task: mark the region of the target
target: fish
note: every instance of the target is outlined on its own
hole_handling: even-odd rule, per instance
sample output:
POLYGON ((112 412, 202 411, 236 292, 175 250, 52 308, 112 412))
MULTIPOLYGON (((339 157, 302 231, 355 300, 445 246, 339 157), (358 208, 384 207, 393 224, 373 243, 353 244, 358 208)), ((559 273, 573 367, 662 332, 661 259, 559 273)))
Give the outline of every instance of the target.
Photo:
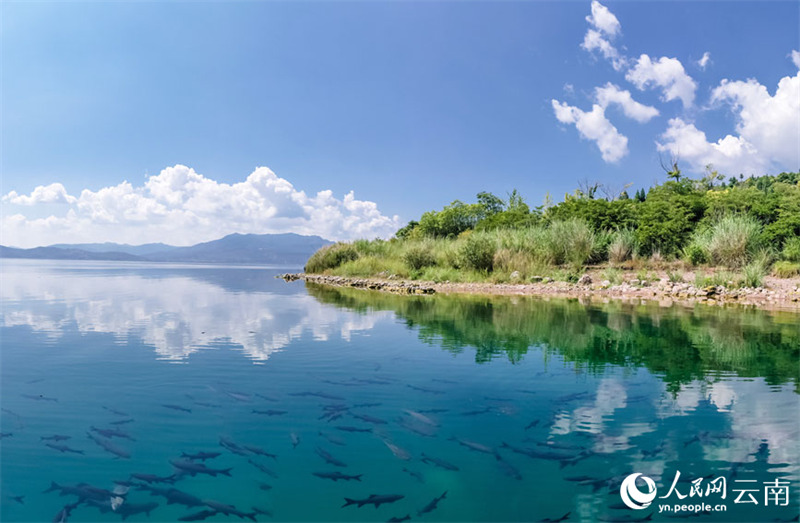
POLYGON ((540 451, 535 449, 515 447, 503 442, 501 447, 507 448, 516 453, 524 455, 534 459, 542 459, 559 461, 562 467, 568 464, 573 464, 591 455, 591 453, 586 451, 576 454, 559 453, 551 451, 540 451))
POLYGON ((111 498, 118 497, 117 494, 111 491, 84 483, 80 483, 75 485, 60 485, 51 481, 50 487, 41 493, 48 493, 59 489, 61 496, 68 495, 72 495, 77 497, 82 501, 87 500, 106 501, 111 498))
POLYGON ((191 409, 183 407, 178 405, 170 404, 163 404, 160 406, 170 409, 183 412, 190 413, 192 412, 191 409))
POLYGON ((125 520, 129 517, 138 514, 145 513, 148 517, 151 511, 158 507, 158 503, 152 502, 148 503, 136 504, 128 502, 121 503, 117 506, 101 504, 93 503, 100 508, 101 512, 108 512, 112 511, 116 514, 121 515, 123 520, 125 520))
POLYGON ((231 505, 212 500, 204 500, 204 503, 212 509, 218 512, 220 512, 226 515, 233 515, 238 517, 242 519, 246 517, 256 522, 255 513, 245 513, 237 509, 231 505))
POLYGON ((341 397, 321 392, 311 392, 305 391, 307 392, 293 393, 287 394, 291 396, 302 397, 307 397, 312 396, 332 400, 345 400, 341 397))
POLYGON ((268 491, 272 489, 273 488, 271 485, 261 482, 258 485, 259 489, 264 491, 268 491))
POLYGON ((4 433, 0 433, 0 439, 3 439, 8 437, 12 437, 14 434, 11 432, 2 432, 4 433))
POLYGON ((417 434, 426 437, 434 437, 437 431, 436 427, 423 423, 417 421, 411 418, 399 418, 397 421, 400 426, 417 434))
POLYGON ((543 442, 539 441, 535 443, 538 446, 545 447, 558 450, 577 451, 583 451, 587 450, 585 446, 577 445, 573 445, 563 444, 552 442, 543 442))
POLYGON ((335 458, 328 452, 326 450, 316 446, 315 452, 321 457, 328 463, 335 466, 342 467, 347 467, 347 464, 335 458))
POLYGON ((514 399, 510 398, 495 397, 489 396, 484 396, 484 400, 485 399, 489 401, 506 402, 514 402, 514 399))
POLYGON ((242 445, 242 449, 243 448, 253 454, 267 457, 271 458, 277 462, 277 455, 268 452, 261 448, 256 446, 246 445, 242 445))
POLYGON ((431 463, 439 467, 447 470, 456 471, 461 470, 456 466, 438 458, 430 457, 423 453, 421 461, 424 463, 431 463))
POLYGON ((260 508, 255 506, 251 506, 251 510, 252 509, 254 513, 267 516, 268 517, 273 517, 273 515, 272 511, 260 508))
POLYGON ((387 519, 387 523, 399 523, 410 520, 411 518, 410 514, 405 515, 407 516, 399 517, 393 517, 388 520, 387 519))
POLYGON ((71 436, 65 435, 61 435, 58 434, 50 436, 44 436, 40 437, 41 442, 42 441, 65 441, 71 439, 71 436))
POLYGON ((493 455, 497 457, 497 452, 493 449, 485 445, 470 441, 460 439, 455 437, 451 437, 448 441, 456 441, 461 445, 471 450, 479 452, 493 455))
POLYGON ((349 432, 372 432, 372 428, 361 428, 349 426, 336 426, 335 428, 342 431, 349 432))
POLYGON ((411 456, 409 452, 402 448, 385 439, 381 439, 384 443, 397 458, 403 460, 410 460, 411 456))
POLYGON ((54 523, 66 523, 72 511, 79 505, 80 505, 81 501, 72 504, 64 505, 55 516, 52 521, 54 523))
POLYGON ((313 472, 312 475, 316 476, 323 479, 330 479, 335 482, 339 480, 343 480, 348 481, 353 480, 360 481, 363 474, 353 475, 349 475, 343 474, 337 470, 333 472, 313 472))
POLYGON ((252 413, 263 415, 272 416, 284 415, 289 411, 281 410, 271 410, 273 409, 264 410, 252 409, 252 413))
POLYGON ((342 439, 332 434, 326 433, 319 430, 318 435, 324 438, 331 443, 340 446, 345 446, 346 442, 342 439))
POLYGON ((519 470, 515 467, 503 459, 498 454, 496 455, 498 467, 504 475, 513 478, 517 480, 523 480, 522 476, 519 470))
POLYGON ((442 394, 445 392, 444 391, 433 389, 423 387, 415 386, 407 383, 407 387, 411 388, 411 389, 431 394, 435 394, 437 395, 442 394))
POLYGON ((174 504, 180 504, 188 507, 201 506, 205 505, 203 501, 193 495, 175 488, 171 488, 166 490, 149 487, 148 490, 150 490, 152 494, 156 494, 161 495, 167 499, 167 505, 174 504))
POLYGON ((358 408, 375 407, 380 406, 383 404, 378 402, 373 402, 371 403, 363 403, 355 404, 354 403, 353 408, 358 408))
POLYGON ((131 455, 129 451, 116 445, 109 440, 108 440, 94 436, 91 432, 87 432, 87 436, 98 445, 105 450, 110 453, 120 458, 128 459, 131 455))
POLYGON ((175 474, 168 476, 164 476, 164 477, 151 474, 141 473, 133 473, 129 476, 135 479, 149 483, 173 483, 177 480, 175 474))
POLYGON ((421 409, 416 412, 427 414, 432 414, 448 412, 449 410, 450 409, 436 408, 432 408, 428 409, 421 409))
POLYGON ((222 454, 218 452, 205 452, 201 451, 196 453, 190 454, 183 452, 181 453, 181 457, 186 459, 193 460, 202 460, 204 461, 208 459, 212 459, 217 457, 222 454))
POLYGON ((351 416, 362 421, 375 424, 384 424, 388 423, 385 420, 371 416, 362 414, 351 414, 351 416))
POLYGON ((540 520, 540 522, 545 523, 558 523, 567 520, 571 514, 571 512, 567 512, 562 516, 558 518, 545 518, 540 520))
POLYGON ((59 451, 62 453, 67 452, 79 454, 84 454, 84 451, 71 448, 65 445, 59 444, 50 443, 46 443, 45 446, 59 451))
POLYGON ((107 406, 103 406, 102 408, 110 412, 115 415, 125 417, 129 417, 129 414, 126 413, 107 406))
POLYGON ((531 421, 524 429, 524 430, 528 430, 535 427, 540 423, 540 419, 538 419, 531 421))
POLYGON ((402 470, 416 479, 421 483, 425 483, 425 481, 424 477, 421 473, 417 471, 413 471, 406 468, 403 468, 402 470))
POLYGON ((422 423, 435 427, 439 426, 439 424, 431 418, 420 412, 407 409, 403 409, 403 412, 410 416, 416 420, 422 423))
POLYGON ((53 397, 49 397, 39 394, 41 395, 35 395, 23 394, 20 396, 30 399, 38 401, 58 402, 58 399, 53 397))
POLYGON ((23 504, 24 506, 24 501, 25 495, 20 495, 18 496, 9 496, 9 498, 15 501, 20 504, 23 504))
POLYGON ((293 449, 297 447, 300 443, 300 439, 299 435, 294 432, 292 432, 291 434, 290 432, 290 437, 293 449))
POLYGON ((271 402, 275 402, 279 401, 277 398, 269 396, 264 395, 259 393, 255 393, 254 395, 263 399, 271 402))
POLYGON ((90 430, 95 432, 105 437, 110 439, 114 437, 118 437, 134 441, 136 440, 128 434, 118 429, 102 429, 91 426, 90 430))
POLYGON ((219 408, 223 407, 219 404, 216 404, 207 402, 203 402, 195 401, 194 404, 200 406, 210 408, 219 408))
POLYGON ((492 411, 492 407, 487 406, 486 408, 471 411, 463 412, 460 414, 463 416, 471 416, 483 414, 488 413, 492 411))
POLYGON ((437 507, 439 502, 446 497, 447 492, 445 490, 443 494, 435 498, 429 503, 424 507, 417 512, 418 517, 422 515, 432 511, 437 507))
POLYGON ((344 498, 346 503, 341 508, 356 504, 359 508, 367 504, 373 504, 376 509, 382 504, 392 503, 404 498, 406 496, 394 494, 384 495, 371 494, 370 496, 364 499, 358 500, 348 498, 344 498))
POLYGON ((249 463, 262 472, 272 477, 277 479, 278 475, 273 471, 264 465, 255 461, 248 459, 248 463, 249 463))
POLYGON ((252 399, 252 395, 244 393, 232 391, 224 391, 226 395, 238 401, 243 402, 250 402, 252 399))
POLYGON ((110 422, 111 425, 121 425, 131 423, 135 421, 133 418, 129 418, 129 419, 120 420, 118 421, 110 422))
POLYGON ((194 477, 197 474, 207 474, 215 477, 219 474, 231 477, 230 472, 233 468, 221 469, 212 469, 205 466, 207 465, 186 460, 170 459, 169 462, 177 469, 184 473, 187 473, 194 477))
POLYGON ((221 436, 219 439, 219 444, 224 448, 235 454, 242 456, 248 456, 247 452, 242 447, 225 436, 221 436))
POLYGON ((192 514, 191 514, 178 518, 178 521, 187 521, 185 522, 194 521, 199 521, 204 520, 208 518, 217 514, 217 511, 206 509, 192 514))

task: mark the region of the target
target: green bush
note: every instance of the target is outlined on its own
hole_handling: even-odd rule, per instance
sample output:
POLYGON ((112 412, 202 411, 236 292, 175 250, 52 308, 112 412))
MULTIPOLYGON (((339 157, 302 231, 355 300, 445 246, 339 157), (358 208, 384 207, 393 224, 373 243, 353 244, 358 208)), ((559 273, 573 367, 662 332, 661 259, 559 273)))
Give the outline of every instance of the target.
POLYGON ((781 259, 792 262, 800 262, 800 237, 795 236, 790 238, 785 241, 781 255, 781 259))
POLYGON ((304 271, 308 273, 321 273, 328 269, 332 269, 338 267, 348 261, 353 261, 359 257, 358 251, 354 245, 343 243, 337 243, 323 247, 314 253, 305 264, 304 271))
POLYGON ((768 271, 767 267, 762 260, 754 260, 754 261, 745 266, 743 270, 743 285, 746 287, 761 287, 763 284, 763 280, 768 271))
POLYGON ((729 267, 741 267, 747 264, 762 244, 761 240, 762 226, 755 218, 747 215, 732 215, 723 217, 713 224, 710 230, 710 237, 708 241, 708 248, 710 259, 712 263, 729 267))
POLYGON ((787 261, 779 261, 774 264, 773 268, 773 272, 777 277, 782 278, 789 278, 800 275, 800 263, 798 263, 787 261))
POLYGON ((688 245, 683 250, 683 256, 686 261, 695 266, 709 263, 711 260, 709 245, 711 241, 712 233, 710 228, 704 227, 695 231, 688 245))
POLYGON ((594 254, 596 236, 586 222, 579 219, 571 219, 569 220, 552 222, 548 230, 549 234, 549 248, 555 264, 569 263, 574 266, 582 266, 594 254))
POLYGON ((683 272, 679 270, 674 270, 676 271, 668 271, 667 276, 668 276, 668 280, 673 283, 680 283, 684 281, 684 274, 683 272))
POLYGON ((468 236, 460 248, 459 253, 461 259, 464 266, 476 270, 490 272, 493 267, 494 256, 496 249, 496 245, 492 238, 485 234, 476 233, 468 236))
POLYGON ((608 246, 608 260, 613 263, 620 263, 630 259, 637 253, 637 247, 636 234, 634 230, 630 228, 616 230, 612 235, 610 244, 608 246))
POLYGON ((406 248, 402 256, 402 260, 408 267, 414 271, 418 271, 423 268, 436 265, 436 259, 432 244, 428 242, 421 242, 419 243, 413 243, 406 248))

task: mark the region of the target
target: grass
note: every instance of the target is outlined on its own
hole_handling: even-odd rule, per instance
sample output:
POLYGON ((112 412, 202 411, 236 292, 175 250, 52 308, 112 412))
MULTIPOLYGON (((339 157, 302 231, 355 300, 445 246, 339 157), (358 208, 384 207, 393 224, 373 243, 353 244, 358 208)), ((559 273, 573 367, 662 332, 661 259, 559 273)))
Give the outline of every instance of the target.
POLYGON ((714 264, 734 268, 742 267, 748 264, 761 245, 762 226, 759 221, 749 215, 729 215, 721 218, 714 223, 709 231, 703 238, 706 243, 705 248, 708 252, 710 262, 714 264))
POLYGON ((783 260, 785 261, 779 261, 775 263, 772 270, 774 275, 780 278, 789 278, 797 276, 800 276, 800 263, 793 262, 783 260))
POLYGON ((612 285, 618 285, 622 283, 623 279, 623 274, 621 270, 617 268, 613 267, 609 267, 602 272, 602 276, 604 280, 608 280, 612 285))

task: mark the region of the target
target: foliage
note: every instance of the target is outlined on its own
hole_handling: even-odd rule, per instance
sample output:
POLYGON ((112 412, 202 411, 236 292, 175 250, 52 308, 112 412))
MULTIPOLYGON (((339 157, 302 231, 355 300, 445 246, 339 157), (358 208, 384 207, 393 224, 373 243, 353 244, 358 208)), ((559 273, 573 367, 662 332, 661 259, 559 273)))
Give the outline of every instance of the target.
POLYGON ((492 270, 496 248, 496 244, 491 236, 484 234, 473 234, 466 238, 460 249, 459 253, 465 267, 480 271, 484 271, 488 272, 492 270))
POLYGON ((402 259, 407 266, 412 270, 417 271, 425 267, 436 265, 436 258, 433 251, 431 242, 416 242, 407 246, 402 256, 402 259))
POLYGON ((608 260, 613 263, 620 263, 629 260, 636 254, 638 248, 635 230, 631 228, 623 228, 612 233, 611 241, 608 247, 608 260))
POLYGON ((348 261, 357 259, 359 255, 355 246, 351 244, 341 243, 335 243, 321 248, 310 257, 305 266, 304 271, 310 273, 320 273, 326 270, 338 267, 348 261))
POLYGON ((789 261, 779 261, 774 264, 773 268, 773 272, 777 277, 782 278, 790 278, 796 276, 800 276, 800 263, 793 262, 789 261))
POLYGON ((711 263, 732 267, 740 267, 746 265, 756 251, 762 244, 762 226, 754 217, 747 215, 727 215, 717 220, 710 229, 707 247, 711 263))
POLYGON ((788 261, 793 262, 800 262, 800 236, 796 236, 787 239, 783 245, 783 249, 781 253, 781 258, 788 261))

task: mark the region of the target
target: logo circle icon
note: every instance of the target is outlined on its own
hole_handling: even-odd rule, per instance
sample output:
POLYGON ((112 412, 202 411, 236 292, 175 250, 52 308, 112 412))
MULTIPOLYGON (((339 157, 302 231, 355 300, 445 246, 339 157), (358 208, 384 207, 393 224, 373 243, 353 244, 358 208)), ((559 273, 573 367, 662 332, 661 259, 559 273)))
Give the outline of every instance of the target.
POLYGON ((626 477, 623 481, 620 488, 620 495, 624 504, 632 509, 638 510, 647 508, 656 497, 656 486, 654 481, 650 478, 639 473, 635 473, 626 477), (636 481, 640 476, 645 483, 647 488, 647 492, 641 492, 637 486, 636 481))

